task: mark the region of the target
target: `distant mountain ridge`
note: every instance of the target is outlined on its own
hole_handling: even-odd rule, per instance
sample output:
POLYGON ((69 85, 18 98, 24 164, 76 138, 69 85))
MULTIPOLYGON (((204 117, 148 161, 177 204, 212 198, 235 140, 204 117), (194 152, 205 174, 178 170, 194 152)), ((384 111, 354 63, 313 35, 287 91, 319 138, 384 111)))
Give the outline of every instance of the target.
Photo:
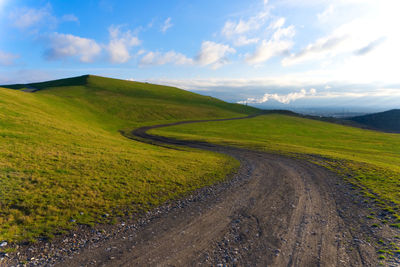
POLYGON ((353 117, 347 119, 372 129, 383 131, 387 132, 400 133, 400 109, 394 109, 388 111, 377 113, 360 116, 353 117))

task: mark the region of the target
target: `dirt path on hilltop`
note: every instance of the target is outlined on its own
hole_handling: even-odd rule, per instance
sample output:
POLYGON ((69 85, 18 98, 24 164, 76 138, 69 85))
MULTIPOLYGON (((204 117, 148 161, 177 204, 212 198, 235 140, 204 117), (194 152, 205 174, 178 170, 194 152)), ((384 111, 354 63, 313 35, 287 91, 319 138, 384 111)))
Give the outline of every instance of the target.
MULTIPOLYGON (((182 145, 224 153, 234 157, 240 161, 241 167, 232 179, 227 182, 201 191, 201 196, 180 204, 166 212, 160 212, 145 224, 139 227, 129 228, 101 243, 89 244, 78 253, 58 263, 62 266, 198 266, 214 266, 221 264, 231 266, 378 266, 377 248, 373 241, 380 239, 383 234, 365 225, 364 216, 368 215, 366 205, 359 196, 352 193, 349 186, 334 174, 323 168, 302 160, 293 159, 277 155, 193 141, 184 141, 146 134, 149 129, 168 126, 158 125, 137 129, 133 133, 136 137, 149 140, 161 145, 182 145)), ((180 122, 173 125, 194 122, 180 122)))

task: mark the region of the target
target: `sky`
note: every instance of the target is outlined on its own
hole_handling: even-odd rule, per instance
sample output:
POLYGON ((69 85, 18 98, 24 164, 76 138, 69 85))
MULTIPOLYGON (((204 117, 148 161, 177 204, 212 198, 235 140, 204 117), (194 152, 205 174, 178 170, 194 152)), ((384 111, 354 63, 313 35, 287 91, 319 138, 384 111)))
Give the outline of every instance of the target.
POLYGON ((264 107, 300 108, 309 107, 329 107, 371 109, 400 108, 400 77, 399 73, 400 51, 399 17, 400 0, 236 0, 160 0, 136 1, 87 0, 83 1, 71 0, 0 0, 0 84, 25 83, 90 74, 169 85, 235 102, 264 107))

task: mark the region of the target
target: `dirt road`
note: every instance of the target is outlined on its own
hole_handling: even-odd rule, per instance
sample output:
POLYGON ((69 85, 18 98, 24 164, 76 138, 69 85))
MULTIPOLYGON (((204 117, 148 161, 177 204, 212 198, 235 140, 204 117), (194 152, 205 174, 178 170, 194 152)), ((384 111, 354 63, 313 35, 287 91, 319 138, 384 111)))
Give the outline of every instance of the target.
POLYGON ((224 264, 231 266, 378 266, 377 248, 372 240, 380 240, 383 231, 371 230, 365 221, 367 207, 361 198, 353 193, 348 185, 335 175, 323 168, 302 160, 293 159, 281 156, 235 148, 212 145, 206 143, 174 140, 147 134, 148 129, 162 126, 138 128, 134 133, 137 137, 144 138, 160 144, 176 144, 215 151, 233 156, 241 162, 241 167, 231 180, 225 183, 200 191, 200 196, 159 214, 142 227, 129 229, 99 244, 89 245, 78 254, 59 263, 60 266, 80 266, 84 265, 109 266, 187 266, 202 265, 206 266, 224 264))

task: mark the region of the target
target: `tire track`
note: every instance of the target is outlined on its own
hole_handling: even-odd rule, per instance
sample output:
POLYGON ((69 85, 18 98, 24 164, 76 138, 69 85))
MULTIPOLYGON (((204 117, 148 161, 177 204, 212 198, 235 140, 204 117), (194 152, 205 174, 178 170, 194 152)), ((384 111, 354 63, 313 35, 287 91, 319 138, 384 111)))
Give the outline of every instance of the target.
POLYGON ((360 216, 356 211, 343 217, 340 213, 341 205, 355 205, 342 201, 346 198, 342 184, 338 184, 338 177, 325 169, 305 161, 272 154, 210 144, 203 142, 178 140, 147 134, 148 130, 156 128, 189 123, 198 123, 203 121, 187 121, 176 123, 142 127, 131 132, 137 137, 161 145, 178 145, 224 153, 238 159, 242 164, 234 179, 238 181, 216 195, 161 215, 134 232, 134 238, 130 240, 120 240, 118 236, 94 248, 88 248, 64 262, 60 265, 79 266, 93 265, 102 266, 186 266, 226 264, 232 266, 377 266, 375 248, 371 246, 358 246, 356 250, 350 249, 353 237, 352 228, 359 222, 351 216, 360 216), (107 252, 108 246, 117 248, 107 252))

